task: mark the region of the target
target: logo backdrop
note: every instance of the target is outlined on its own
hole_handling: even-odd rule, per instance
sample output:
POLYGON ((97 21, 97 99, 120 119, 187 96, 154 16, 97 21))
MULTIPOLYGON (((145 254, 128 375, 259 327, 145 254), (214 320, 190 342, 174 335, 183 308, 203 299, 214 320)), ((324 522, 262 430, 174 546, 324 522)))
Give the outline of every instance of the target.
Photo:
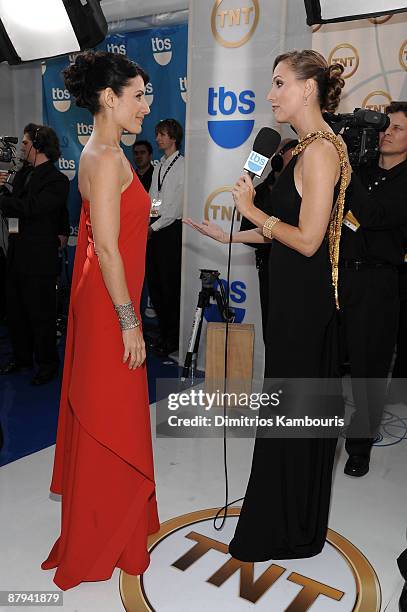
MULTIPOLYGON (((189 30, 190 34, 188 79, 189 85, 188 127, 185 214, 195 219, 213 221, 229 232, 233 208, 231 188, 241 174, 256 135, 263 126, 273 125, 274 121, 270 103, 266 99, 271 84, 273 60, 276 56, 288 47, 311 45, 311 32, 306 29, 305 9, 302 3, 270 2, 266 0, 212 0, 205 2, 191 0, 190 5, 189 30)), ((184 350, 187 345, 200 287, 199 268, 217 269, 225 280, 227 273, 227 247, 198 234, 187 226, 184 230, 183 270, 181 324, 181 345, 184 350)), ((257 381, 263 377, 263 347, 257 271, 255 267, 254 249, 235 243, 232 248, 230 304, 236 311, 236 322, 255 323, 254 375, 257 381)), ((215 306, 205 313, 207 321, 219 320, 217 310, 215 306)), ((199 363, 203 366, 205 349, 203 332, 200 348, 199 363)), ((240 228, 240 219, 238 215, 235 224, 235 232, 240 228)))
POLYGON ((339 112, 351 112, 357 107, 363 107, 382 112, 391 100, 407 100, 407 16, 405 12, 375 19, 368 19, 345 23, 326 24, 314 29, 312 41, 313 48, 319 51, 331 62, 338 62, 345 66, 345 86, 342 97, 339 112))
MULTIPOLYGON (((159 120, 169 117, 176 118, 184 127, 187 95, 187 25, 176 26, 110 36, 97 48, 112 52, 125 54, 131 59, 137 61, 150 76, 150 82, 146 89, 146 98, 152 110, 143 123, 143 131, 137 138, 149 140, 154 148, 153 158, 156 162, 162 154, 156 149, 154 127, 159 120)), ((80 154, 92 132, 93 118, 87 110, 76 107, 68 92, 64 87, 61 71, 75 59, 75 54, 61 58, 49 60, 43 66, 43 122, 55 129, 61 141, 62 156, 58 163, 60 170, 66 174, 71 181, 70 199, 69 204, 71 232, 69 243, 71 247, 76 245, 80 207, 77 179, 77 173, 80 154)), ((131 147, 137 137, 132 134, 123 134, 121 141, 126 156, 132 161, 131 147)), ((74 249, 70 249, 70 259, 73 260, 74 249)))

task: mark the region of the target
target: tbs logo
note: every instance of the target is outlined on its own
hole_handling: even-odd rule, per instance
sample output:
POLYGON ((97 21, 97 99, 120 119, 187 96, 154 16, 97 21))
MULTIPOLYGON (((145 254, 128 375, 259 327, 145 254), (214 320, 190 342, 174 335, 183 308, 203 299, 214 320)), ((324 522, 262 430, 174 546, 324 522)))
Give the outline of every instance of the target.
POLYGON ((77 131, 78 139, 81 145, 85 146, 89 139, 93 131, 93 125, 91 124, 81 123, 77 123, 77 131))
POLYGON ((75 161, 71 159, 69 160, 66 159, 62 157, 58 160, 58 166, 60 171, 68 177, 71 182, 74 178, 76 174, 76 166, 75 161))
POLYGON ((127 50, 125 44, 118 44, 111 43, 107 44, 107 51, 111 53, 113 53, 125 55, 127 54, 127 50))
POLYGON ((71 105, 71 100, 69 92, 65 89, 61 89, 57 87, 52 87, 52 96, 53 104, 55 109, 60 112, 64 112, 68 111, 71 105))
MULTIPOLYGON (((232 282, 231 281, 229 294, 231 305, 235 313, 235 322, 240 324, 243 320, 247 309, 236 307, 235 304, 243 304, 246 300, 246 284, 242 281, 237 280, 232 282)), ((205 309, 204 316, 207 322, 222 322, 222 321, 217 304, 212 304, 205 309)), ((221 281, 224 287, 225 291, 227 291, 227 282, 221 278, 221 281)))
POLYGON ((180 93, 182 98, 185 103, 187 102, 187 77, 180 77, 179 79, 180 93))
POLYGON ((163 39, 159 37, 155 37, 151 39, 153 54, 155 60, 159 65, 163 66, 168 65, 172 58, 172 46, 171 39, 167 38, 163 39))
POLYGON ((154 99, 154 90, 151 82, 150 82, 146 85, 145 94, 145 99, 150 108, 153 103, 154 99))
POLYGON ((126 146, 132 146, 136 140, 137 136, 138 135, 130 133, 126 130, 124 130, 121 137, 121 142, 126 146))
POLYGON ((70 235, 68 239, 68 246, 75 247, 77 244, 79 228, 78 225, 73 226, 72 224, 70 227, 70 235))
POLYGON ((256 176, 260 177, 268 161, 268 158, 260 154, 255 151, 251 151, 250 155, 246 163, 244 169, 254 173, 256 176))
POLYGON ((222 86, 217 89, 210 87, 208 94, 208 114, 213 117, 222 116, 222 119, 208 120, 208 130, 211 137, 214 142, 221 147, 229 149, 238 147, 244 143, 249 137, 254 127, 254 119, 230 119, 224 120, 223 117, 228 117, 232 115, 245 117, 253 113, 255 109, 255 93, 250 90, 244 90, 239 93, 226 89, 222 86))

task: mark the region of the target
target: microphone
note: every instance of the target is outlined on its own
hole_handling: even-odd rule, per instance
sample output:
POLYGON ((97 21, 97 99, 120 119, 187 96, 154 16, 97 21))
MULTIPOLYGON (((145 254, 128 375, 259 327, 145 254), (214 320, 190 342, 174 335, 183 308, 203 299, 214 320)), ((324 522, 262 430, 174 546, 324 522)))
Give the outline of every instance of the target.
POLYGON ((274 129, 267 127, 261 128, 254 141, 252 150, 248 157, 244 167, 251 179, 255 176, 260 178, 269 160, 275 152, 280 144, 281 138, 280 134, 274 129))

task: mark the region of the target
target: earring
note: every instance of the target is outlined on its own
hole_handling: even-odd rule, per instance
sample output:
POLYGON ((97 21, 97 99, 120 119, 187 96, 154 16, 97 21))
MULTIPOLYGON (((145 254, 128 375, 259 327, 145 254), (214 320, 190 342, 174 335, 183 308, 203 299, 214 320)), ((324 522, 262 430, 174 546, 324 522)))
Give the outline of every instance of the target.
POLYGON ((304 95, 303 100, 304 106, 308 106, 308 98, 305 96, 304 95))

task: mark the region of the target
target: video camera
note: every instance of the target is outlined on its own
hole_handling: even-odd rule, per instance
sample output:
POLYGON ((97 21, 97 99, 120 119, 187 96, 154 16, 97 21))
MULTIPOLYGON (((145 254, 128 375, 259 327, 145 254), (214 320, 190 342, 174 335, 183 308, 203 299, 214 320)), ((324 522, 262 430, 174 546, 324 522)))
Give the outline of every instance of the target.
POLYGON ((16 148, 15 146, 18 142, 18 138, 9 136, 0 136, 0 162, 5 163, 11 163, 16 157, 16 148))
POLYGON ((16 146, 15 146, 18 142, 18 138, 9 136, 0 136, 0 163, 8 163, 12 164, 8 171, 8 176, 6 181, 0 189, 10 192, 12 191, 12 185, 16 171, 17 166, 16 159, 16 146))
POLYGON ((323 113, 324 118, 337 135, 344 128, 342 136, 347 146, 350 164, 354 168, 373 162, 379 157, 379 133, 386 130, 390 123, 390 119, 386 114, 373 111, 368 109, 356 108, 353 113, 343 114, 323 113))

